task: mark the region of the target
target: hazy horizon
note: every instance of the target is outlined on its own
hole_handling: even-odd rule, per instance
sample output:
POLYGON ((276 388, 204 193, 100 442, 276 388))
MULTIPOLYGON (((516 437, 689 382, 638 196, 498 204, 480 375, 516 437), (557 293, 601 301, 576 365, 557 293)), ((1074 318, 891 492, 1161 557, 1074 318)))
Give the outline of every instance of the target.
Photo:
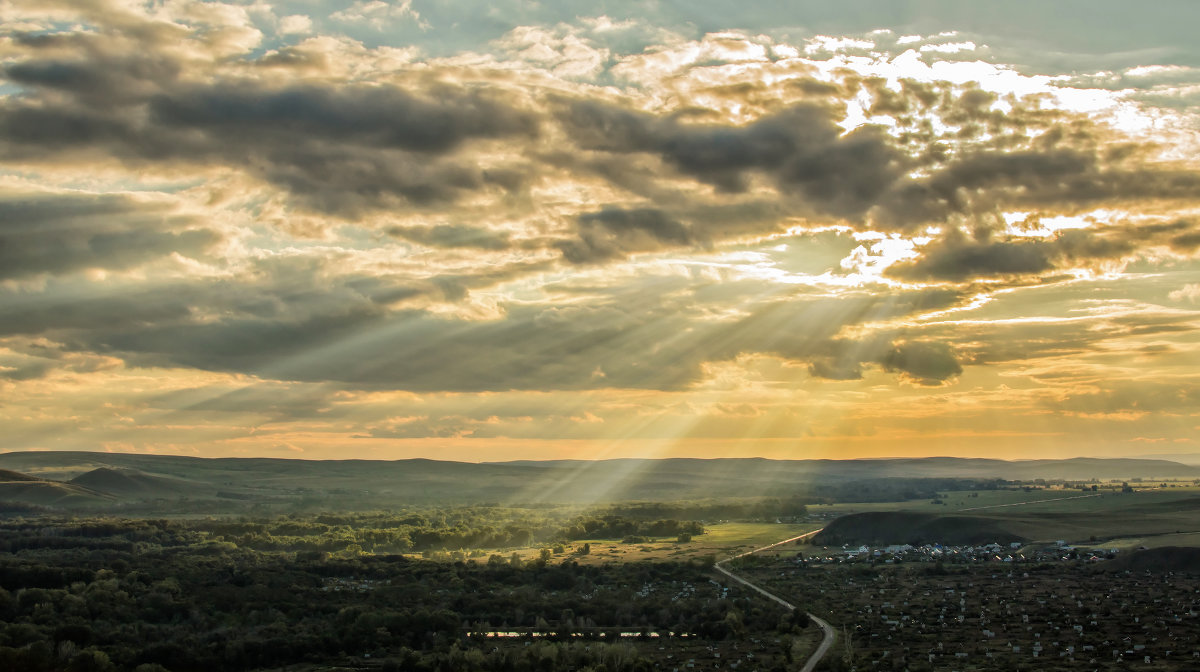
POLYGON ((1200 50, 1192 33, 1200 18, 1196 2, 894 2, 879 0, 753 4, 435 2, 431 0, 232 2, 109 0, 13 0, 4 6, 0 105, 0 450, 90 450, 220 457, 425 458, 478 462, 625 457, 824 459, 945 456, 1007 459, 1168 456, 1200 461, 1200 50))

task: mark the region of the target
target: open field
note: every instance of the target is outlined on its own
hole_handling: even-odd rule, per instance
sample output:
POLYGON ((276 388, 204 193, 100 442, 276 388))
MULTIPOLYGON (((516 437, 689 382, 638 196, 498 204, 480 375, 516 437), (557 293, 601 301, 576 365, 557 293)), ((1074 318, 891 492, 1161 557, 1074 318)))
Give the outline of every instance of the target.
POLYGON ((719 559, 757 548, 816 529, 821 525, 811 523, 805 524, 731 523, 708 524, 705 534, 694 537, 692 541, 687 543, 661 542, 642 544, 626 544, 609 540, 592 540, 589 561, 618 560, 685 560, 712 555, 719 559))
MULTIPOLYGON (((1079 512, 1111 509, 1112 501, 1102 501, 1109 497, 1119 497, 1122 493, 1114 492, 1111 486, 1103 484, 1097 493, 1084 493, 1076 489, 994 490, 955 491, 943 492, 942 504, 935 504, 930 497, 899 502, 840 503, 810 506, 810 511, 815 514, 834 514, 841 515, 858 512, 903 510, 930 513, 946 513, 1020 504, 1027 511, 1079 512), (1098 494, 1102 497, 1091 498, 1091 494, 1098 494)), ((1200 488, 1190 483, 1169 483, 1175 487, 1162 488, 1147 484, 1134 484, 1135 494, 1155 502, 1164 502, 1200 496, 1200 488)))
MULTIPOLYGON (((818 529, 820 523, 764 523, 726 522, 709 524, 704 534, 694 536, 691 542, 679 542, 672 538, 653 539, 646 542, 627 543, 610 539, 581 539, 562 544, 565 551, 551 554, 550 562, 559 563, 570 558, 583 565, 612 562, 661 561, 686 561, 710 558, 717 560, 771 544, 818 529), (587 544, 591 552, 584 556, 578 552, 587 544)), ((553 548, 553 544, 535 544, 520 548, 479 548, 470 550, 470 557, 478 561, 486 561, 492 554, 498 554, 507 559, 516 554, 524 563, 538 559, 543 548, 553 548)), ((794 554, 797 548, 787 545, 766 553, 790 552, 794 554)), ((401 554, 415 560, 425 557, 421 552, 401 554)))
POLYGON ((1114 548, 1123 551, 1128 551, 1140 548, 1185 547, 1200 548, 1200 532, 1193 532, 1189 533, 1171 533, 1155 535, 1127 536, 1101 543, 1079 545, 1083 547, 1114 548))
MULTIPOLYGON (((573 556, 581 565, 617 561, 661 560, 684 561, 711 556, 719 559, 757 548, 814 530, 821 526, 816 523, 786 524, 726 522, 706 525, 706 534, 695 536, 691 542, 680 543, 672 539, 655 540, 644 543, 624 543, 620 541, 597 539, 573 541, 567 547, 567 553, 553 555, 554 562, 573 556), (574 553, 586 543, 590 545, 591 552, 585 556, 574 553)), ((524 561, 538 557, 541 548, 532 547, 515 551, 524 561)), ((509 556, 514 552, 510 549, 494 551, 509 556)))

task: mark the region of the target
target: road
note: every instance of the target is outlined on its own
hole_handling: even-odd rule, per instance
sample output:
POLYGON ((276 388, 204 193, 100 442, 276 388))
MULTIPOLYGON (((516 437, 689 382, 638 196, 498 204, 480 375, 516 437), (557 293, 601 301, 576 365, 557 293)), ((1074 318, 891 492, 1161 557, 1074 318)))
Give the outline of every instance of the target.
POLYGON ((824 634, 823 640, 814 653, 805 664, 800 672, 811 672, 830 650, 835 641, 836 635, 834 630, 830 624, 821 618, 809 613, 808 615, 822 630, 824 634))
POLYGON ((991 505, 986 506, 957 509, 957 512, 975 511, 989 509, 1020 506, 1040 503, 1089 498, 1102 496, 1099 494, 1091 494, 1087 495, 1036 500, 1012 503, 991 505))
MULTIPOLYGON (((732 560, 809 537, 822 531, 818 529, 810 532, 727 558, 715 564, 715 569, 732 580, 746 587, 783 606, 790 611, 796 611, 795 606, 778 596, 729 571, 724 565, 732 560)), ((800 672, 811 672, 830 650, 836 638, 836 633, 829 623, 807 611, 807 616, 823 630, 823 639, 818 647, 802 668, 800 672)))

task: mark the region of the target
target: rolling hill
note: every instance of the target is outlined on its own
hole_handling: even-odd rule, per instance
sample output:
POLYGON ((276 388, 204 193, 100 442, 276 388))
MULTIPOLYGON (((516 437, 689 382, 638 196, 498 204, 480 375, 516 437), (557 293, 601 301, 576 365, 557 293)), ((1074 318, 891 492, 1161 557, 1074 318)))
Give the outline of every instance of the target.
POLYGON ((69 480, 70 484, 126 498, 143 499, 176 498, 198 494, 202 489, 201 485, 182 479, 163 476, 155 476, 131 469, 117 469, 109 467, 100 467, 69 480))
POLYGON ((949 458, 852 460, 685 459, 642 459, 529 461, 470 463, 418 459, 398 460, 310 460, 258 458, 213 458, 89 452, 11 452, 0 454, 0 467, 112 493, 124 499, 187 498, 191 500, 260 501, 313 506, 385 506, 395 503, 591 503, 640 500, 645 501, 766 496, 819 498, 849 492, 886 501, 923 495, 921 490, 965 488, 971 479, 1098 478, 1200 477, 1200 468, 1153 460, 1044 460, 1011 462, 1000 460, 949 458))
POLYGON ((0 501, 7 504, 30 505, 39 507, 62 508, 70 509, 110 504, 116 499, 110 495, 92 490, 83 486, 39 478, 31 475, 6 469, 0 469, 0 501))

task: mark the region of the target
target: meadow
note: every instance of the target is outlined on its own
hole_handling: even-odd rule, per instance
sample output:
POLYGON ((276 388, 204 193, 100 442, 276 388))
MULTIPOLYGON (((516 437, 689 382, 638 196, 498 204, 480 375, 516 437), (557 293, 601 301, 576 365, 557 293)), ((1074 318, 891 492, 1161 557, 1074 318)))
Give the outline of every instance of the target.
POLYGON ((590 545, 591 553, 579 562, 663 560, 685 561, 709 557, 720 559, 775 543, 820 528, 820 523, 784 523, 722 522, 705 525, 705 534, 694 536, 690 542, 680 543, 671 539, 644 543, 626 543, 610 540, 583 540, 590 545))

